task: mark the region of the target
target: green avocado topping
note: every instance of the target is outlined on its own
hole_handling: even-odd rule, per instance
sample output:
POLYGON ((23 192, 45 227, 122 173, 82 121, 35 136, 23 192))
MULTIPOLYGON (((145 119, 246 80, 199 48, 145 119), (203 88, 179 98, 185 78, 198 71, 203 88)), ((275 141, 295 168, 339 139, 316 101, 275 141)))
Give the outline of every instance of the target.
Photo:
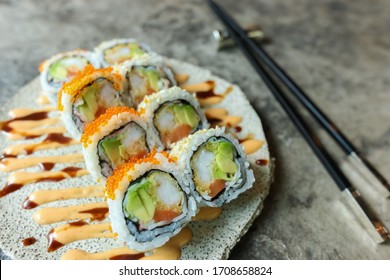
POLYGON ((95 115, 98 109, 98 103, 96 99, 96 93, 99 89, 99 85, 94 84, 89 87, 83 95, 82 98, 84 102, 83 104, 82 104, 77 107, 80 112, 85 116, 88 122, 92 121, 95 119, 95 115))
POLYGON ((146 179, 145 179, 134 186, 128 191, 127 195, 127 199, 125 199, 125 203, 124 207, 125 213, 128 218, 135 218, 145 223, 149 222, 154 217, 155 207, 155 202, 151 195, 147 191, 149 187, 153 184, 146 179))
POLYGON ((147 80, 151 88, 155 91, 159 91, 158 83, 161 78, 161 74, 157 71, 153 69, 143 68, 138 69, 147 80))
POLYGON ((132 56, 140 56, 146 53, 140 48, 141 47, 137 44, 129 44, 128 47, 130 51, 132 56))
POLYGON ((237 170, 237 165, 234 160, 234 149, 233 145, 229 142, 225 141, 214 142, 210 142, 206 143, 205 148, 211 152, 215 153, 215 161, 212 167, 213 173, 214 178, 218 179, 222 179, 227 181, 231 181, 234 177, 237 170))
POLYGON ((119 139, 115 137, 113 138, 107 138, 101 141, 100 145, 101 145, 105 152, 108 157, 113 164, 116 165, 121 162, 121 153, 120 149, 121 143, 119 139))
POLYGON ((61 60, 60 60, 50 65, 49 69, 49 73, 55 80, 59 81, 63 80, 67 78, 68 72, 65 66, 63 65, 61 60))
POLYGON ((191 126, 193 128, 197 126, 200 120, 198 115, 194 108, 191 105, 187 104, 176 104, 173 106, 173 110, 175 117, 180 124, 187 124, 191 126))

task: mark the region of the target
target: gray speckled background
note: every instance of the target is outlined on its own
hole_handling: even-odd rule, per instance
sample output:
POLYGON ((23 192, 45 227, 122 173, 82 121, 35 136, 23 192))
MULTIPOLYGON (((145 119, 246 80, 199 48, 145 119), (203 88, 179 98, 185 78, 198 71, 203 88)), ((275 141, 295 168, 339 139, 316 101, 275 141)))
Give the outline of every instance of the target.
MULTIPOLYGON (((239 85, 247 95, 262 119, 273 155, 276 159, 276 178, 262 213, 255 221, 252 227, 231 253, 231 259, 390 259, 390 248, 388 244, 376 245, 370 241, 364 231, 346 210, 335 185, 280 107, 237 49, 217 53, 210 36, 211 31, 220 25, 203 1, 128 1, 122 0, 100 1, 24 1, 0 0, 0 104, 37 75, 37 67, 42 60, 55 53, 76 48, 92 48, 101 41, 115 37, 135 37, 150 44, 154 49, 164 55, 187 61, 209 69, 215 74, 239 85)), ((390 37, 388 33, 390 26, 390 2, 383 0, 372 2, 362 1, 314 1, 308 0, 286 1, 229 1, 220 1, 242 25, 260 23, 274 42, 266 47, 273 56, 327 113, 375 165, 390 179, 387 171, 390 165, 390 112, 389 108, 390 100, 390 37)), ((388 212, 389 203, 380 198, 375 200, 375 206, 383 213, 388 212)), ((342 158, 338 149, 332 149, 333 153, 342 158)), ((390 221, 389 217, 383 216, 383 220, 390 221)))

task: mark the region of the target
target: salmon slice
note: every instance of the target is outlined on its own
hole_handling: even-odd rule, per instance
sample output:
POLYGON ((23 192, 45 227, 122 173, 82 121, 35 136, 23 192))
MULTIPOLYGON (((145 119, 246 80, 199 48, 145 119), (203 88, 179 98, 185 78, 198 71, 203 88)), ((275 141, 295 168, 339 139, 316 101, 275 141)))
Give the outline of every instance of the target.
POLYGON ((214 197, 220 193, 221 191, 225 189, 225 180, 221 179, 216 179, 210 186, 210 193, 208 195, 213 198, 214 197))
POLYGON ((167 209, 164 210, 160 209, 156 209, 153 218, 156 223, 159 222, 163 221, 168 222, 172 221, 175 218, 181 214, 173 210, 167 209))
POLYGON ((187 124, 183 124, 178 126, 172 130, 167 132, 162 136, 162 140, 165 146, 167 147, 172 144, 175 143, 191 134, 192 130, 191 126, 187 124))

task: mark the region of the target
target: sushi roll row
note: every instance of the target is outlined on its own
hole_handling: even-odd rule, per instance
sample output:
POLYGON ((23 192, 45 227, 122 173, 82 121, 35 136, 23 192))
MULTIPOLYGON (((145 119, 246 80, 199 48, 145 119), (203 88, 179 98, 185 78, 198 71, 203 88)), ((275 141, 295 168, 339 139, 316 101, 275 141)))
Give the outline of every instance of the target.
POLYGON ((93 121, 106 111, 109 107, 127 106, 136 108, 143 101, 144 97, 176 85, 173 75, 169 68, 165 66, 161 58, 157 56, 144 56, 141 58, 111 67, 99 69, 95 69, 91 66, 87 66, 83 71, 78 73, 72 80, 64 84, 58 95, 58 108, 65 124, 72 137, 78 140, 83 132, 86 124, 93 121))
POLYGON ((106 184, 106 194, 113 231, 131 248, 140 251, 149 251, 164 244, 183 229, 203 206, 220 207, 236 198, 251 187, 255 179, 244 152, 237 140, 225 132, 224 128, 208 129, 209 125, 203 112, 195 96, 177 87, 173 72, 164 62, 162 58, 152 52, 149 46, 131 39, 118 39, 101 43, 93 52, 79 50, 56 55, 41 65, 41 85, 52 102, 57 104, 62 118, 69 132, 73 138, 81 140, 87 168, 95 179, 106 184))
POLYGON ((80 50, 76 50, 62 53, 52 56, 41 64, 39 68, 40 72, 40 81, 42 88, 50 100, 53 104, 57 104, 57 95, 63 84, 69 81, 87 66, 90 65, 96 68, 102 68, 110 66, 142 56, 149 53, 153 53, 151 49, 147 44, 139 42, 133 39, 113 39, 115 40, 105 41, 98 45, 94 51, 80 50))
POLYGON ((186 225, 202 206, 220 207, 234 199, 240 194, 252 187, 254 180, 254 173, 250 169, 243 150, 238 141, 225 132, 223 128, 201 130, 183 139, 176 144, 169 155, 165 152, 159 153, 154 150, 142 159, 134 159, 118 167, 106 181, 106 195, 109 207, 109 214, 113 229, 121 240, 125 242, 132 249, 143 251, 149 251, 162 245, 175 235, 186 225))

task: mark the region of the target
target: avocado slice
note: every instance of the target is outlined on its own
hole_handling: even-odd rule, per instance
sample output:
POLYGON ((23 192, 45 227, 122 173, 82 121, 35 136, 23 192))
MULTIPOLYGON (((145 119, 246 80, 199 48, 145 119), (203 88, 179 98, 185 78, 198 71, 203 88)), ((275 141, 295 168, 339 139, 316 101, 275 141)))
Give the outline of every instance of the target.
POLYGON ((141 219, 145 222, 147 222, 149 221, 153 218, 155 210, 155 204, 153 199, 144 188, 139 188, 138 190, 138 194, 142 202, 147 214, 147 219, 141 219))
POLYGON ((80 112, 81 113, 85 116, 88 122, 92 121, 95 119, 95 115, 98 109, 98 104, 95 95, 98 86, 94 85, 93 85, 87 89, 86 90, 82 97, 84 103, 80 105, 77 107, 80 112))
POLYGON ((131 56, 133 57, 136 56, 140 56, 146 53, 140 48, 141 47, 137 44, 131 43, 127 45, 129 46, 128 47, 131 52, 131 56))
POLYGON ((50 64, 49 70, 49 74, 56 80, 63 80, 67 78, 68 72, 66 68, 62 65, 62 61, 60 60, 58 61, 57 61, 51 65, 50 64))
POLYGON ((86 102, 85 102, 81 105, 80 105, 77 107, 81 114, 86 118, 88 122, 90 122, 94 120, 95 116, 91 110, 86 102))
POLYGON ((144 180, 146 181, 141 182, 135 186, 130 190, 127 198, 127 202, 125 206, 125 214, 128 214, 128 217, 134 217, 143 222, 146 223, 152 219, 154 215, 155 208, 155 204, 153 198, 148 194, 147 190, 151 184, 148 180, 144 180))
POLYGON ((159 72, 154 70, 155 69, 145 69, 143 72, 145 75, 148 81, 150 86, 153 90, 157 91, 159 90, 158 85, 159 80, 161 79, 161 76, 159 72))
POLYGON ((233 177, 231 173, 227 173, 219 169, 218 165, 214 165, 213 168, 213 175, 214 179, 222 179, 226 181, 230 181, 232 180, 234 176, 233 177))
POLYGON ((84 102, 88 104, 88 106, 93 114, 95 115, 95 114, 98 109, 98 103, 96 98, 96 94, 99 89, 99 86, 94 84, 89 88, 88 88, 86 92, 84 93, 83 98, 84 102))
POLYGON ((128 156, 126 147, 124 145, 120 144, 119 147, 119 152, 121 157, 125 159, 127 159, 127 155, 128 156))
POLYGON ((128 219, 129 218, 136 217, 136 218, 141 219, 145 217, 144 208, 141 200, 137 192, 136 191, 132 191, 128 194, 127 201, 127 202, 125 206, 125 213, 128 219))
POLYGON ((237 170, 237 165, 234 161, 234 148, 232 144, 226 141, 213 142, 209 141, 211 142, 206 143, 205 148, 215 154, 215 161, 212 167, 213 174, 214 178, 218 179, 222 179, 227 181, 231 181, 233 179, 234 175, 237 170))
POLYGON ((226 173, 229 173, 234 174, 237 170, 237 166, 235 162, 234 161, 233 156, 234 148, 229 142, 221 141, 218 146, 218 150, 216 156, 216 161, 218 166, 220 170, 226 173))
POLYGON ((187 124, 191 126, 193 128, 197 126, 199 122, 199 117, 197 113, 193 107, 191 105, 187 104, 181 104, 173 107, 174 112, 175 116, 181 125, 182 124, 187 124))
POLYGON ((197 127, 199 123, 200 119, 197 113, 194 108, 190 105, 185 105, 184 107, 184 111, 187 121, 191 126, 192 127, 197 127))
POLYGON ((108 138, 101 141, 101 145, 103 148, 106 154, 109 158, 111 162, 115 165, 117 165, 121 160, 120 147, 121 143, 119 139, 114 137, 115 138, 108 138))
POLYGON ((179 104, 175 105, 172 106, 172 107, 175 118, 178 122, 180 124, 187 124, 187 118, 186 118, 183 105, 179 104))

